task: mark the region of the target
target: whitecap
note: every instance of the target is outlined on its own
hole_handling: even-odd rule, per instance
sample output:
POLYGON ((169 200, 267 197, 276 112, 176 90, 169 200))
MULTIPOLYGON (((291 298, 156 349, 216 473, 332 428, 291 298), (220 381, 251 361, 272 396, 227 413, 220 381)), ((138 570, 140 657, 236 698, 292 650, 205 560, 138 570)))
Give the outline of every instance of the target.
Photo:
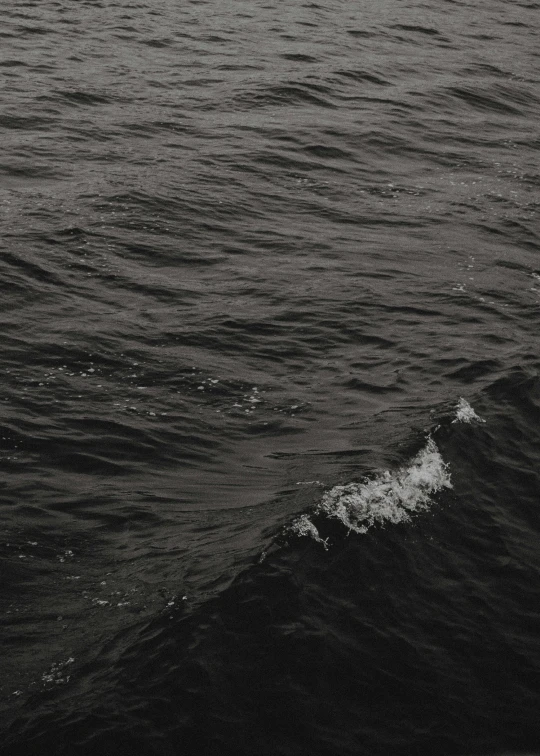
MULTIPOLYGON (((361 482, 334 487, 325 493, 322 499, 312 512, 316 516, 324 516, 341 521, 348 530, 364 535, 373 524, 397 523, 408 521, 411 513, 426 509, 430 506, 431 496, 444 488, 452 488, 448 466, 443 460, 435 443, 430 436, 425 447, 412 459, 408 465, 395 471, 385 471, 372 478, 368 478, 361 482)), ((315 540, 326 545, 326 541, 322 539, 317 528, 308 515, 304 514, 293 523, 291 530, 298 535, 311 537, 315 540)))
POLYGON ((327 548, 327 539, 322 539, 317 528, 310 519, 307 514, 303 514, 294 521, 290 527, 291 532, 300 537, 305 536, 310 537, 317 542, 322 543, 326 550, 327 548))
POLYGON ((485 423, 486 421, 477 414, 469 403, 462 397, 459 398, 456 409, 456 414, 455 418, 452 422, 454 423, 459 422, 469 423, 474 422, 485 423))

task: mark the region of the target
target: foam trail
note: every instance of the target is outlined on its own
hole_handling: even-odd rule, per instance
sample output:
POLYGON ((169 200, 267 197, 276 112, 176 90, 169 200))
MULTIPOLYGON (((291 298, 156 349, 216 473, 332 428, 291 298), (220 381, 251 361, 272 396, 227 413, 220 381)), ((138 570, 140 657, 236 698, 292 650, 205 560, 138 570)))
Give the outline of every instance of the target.
MULTIPOLYGON (((360 483, 352 483, 342 486, 336 486, 325 493, 321 501, 314 509, 314 515, 321 515, 341 521, 349 530, 362 534, 367 532, 370 527, 377 523, 382 524, 389 522, 394 524, 410 520, 410 513, 429 508, 431 501, 431 495, 443 489, 452 487, 447 465, 443 460, 433 439, 430 436, 425 447, 410 461, 409 465, 393 472, 387 471, 360 483)), ((300 536, 308 536, 319 542, 326 544, 309 516, 304 514, 292 524, 291 531, 300 536)))
POLYGON ((469 423, 473 422, 484 423, 487 422, 477 414, 469 403, 462 397, 460 397, 456 409, 456 415, 452 423, 460 422, 469 423))

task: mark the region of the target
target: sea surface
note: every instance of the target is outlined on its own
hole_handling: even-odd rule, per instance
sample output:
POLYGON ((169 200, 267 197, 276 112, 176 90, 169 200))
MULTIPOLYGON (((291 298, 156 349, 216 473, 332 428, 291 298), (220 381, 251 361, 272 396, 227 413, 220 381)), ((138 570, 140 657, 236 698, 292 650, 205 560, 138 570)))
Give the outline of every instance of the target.
POLYGON ((527 0, 14 0, 3 4, 0 31, 0 293, 0 751, 11 756, 452 756, 540 752, 540 5, 527 0))

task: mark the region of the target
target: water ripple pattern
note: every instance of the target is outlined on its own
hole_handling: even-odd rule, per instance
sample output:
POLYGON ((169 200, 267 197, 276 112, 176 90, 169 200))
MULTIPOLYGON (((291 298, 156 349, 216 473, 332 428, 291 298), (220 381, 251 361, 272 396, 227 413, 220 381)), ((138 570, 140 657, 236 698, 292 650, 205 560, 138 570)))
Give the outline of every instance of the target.
POLYGON ((0 635, 5 652, 0 675, 0 736, 7 753, 184 755, 428 756, 538 749, 538 523, 540 243, 539 208, 540 35, 537 0, 403 0, 307 2, 264 0, 27 0, 5 4, 0 31, 2 90, 0 176, 0 285, 3 309, 0 360, 0 635))

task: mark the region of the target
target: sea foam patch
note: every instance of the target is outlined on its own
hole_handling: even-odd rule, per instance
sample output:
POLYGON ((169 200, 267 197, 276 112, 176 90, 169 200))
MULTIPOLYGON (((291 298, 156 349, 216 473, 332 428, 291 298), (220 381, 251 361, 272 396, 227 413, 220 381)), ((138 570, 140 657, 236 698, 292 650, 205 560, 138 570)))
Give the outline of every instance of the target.
POLYGON ((469 403, 461 396, 457 404, 455 417, 452 423, 460 422, 467 423, 477 422, 478 423, 485 423, 486 421, 477 414, 469 403))
POLYGON ((324 545, 325 551, 328 548, 327 539, 322 539, 319 534, 320 533, 307 514, 303 514, 294 521, 289 530, 298 536, 307 536, 324 545))
MULTIPOLYGON (((325 493, 321 501, 313 511, 313 516, 324 516, 341 521, 348 530, 361 534, 366 533, 373 524, 395 523, 409 521, 411 513, 426 509, 430 506, 431 496, 444 488, 452 488, 448 466, 443 460, 433 439, 429 438, 425 447, 412 459, 408 465, 395 471, 385 471, 363 482, 334 487, 325 493)), ((308 536, 326 545, 326 541, 320 537, 318 530, 308 515, 303 514, 292 524, 291 531, 300 536, 308 536)))

